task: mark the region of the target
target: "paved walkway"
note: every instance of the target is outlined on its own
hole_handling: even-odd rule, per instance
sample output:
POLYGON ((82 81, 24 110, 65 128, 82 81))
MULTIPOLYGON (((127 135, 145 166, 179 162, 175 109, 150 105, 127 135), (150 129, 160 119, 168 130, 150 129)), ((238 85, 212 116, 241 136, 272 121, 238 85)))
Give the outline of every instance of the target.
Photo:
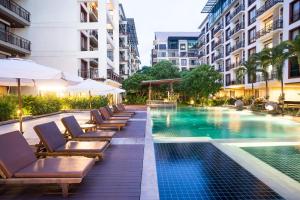
MULTIPOLYGON (((140 199, 144 157, 144 142, 146 126, 147 113, 145 109, 138 110, 138 108, 134 108, 137 112, 137 113, 132 120, 130 120, 127 127, 119 133, 117 135, 117 142, 113 142, 111 146, 105 151, 104 160, 97 162, 91 171, 81 184, 71 186, 70 191, 70 195, 68 199, 73 200, 84 200, 103 199, 107 200, 140 199), (140 142, 136 142, 137 138, 140 142)), ((34 185, 24 186, 0 185, 0 199, 3 200, 49 200, 56 200, 63 199, 60 188, 56 185, 34 185)), ((39 124, 51 121, 55 121, 61 130, 62 132, 64 128, 60 121, 60 118, 71 115, 75 115, 76 119, 81 123, 86 122, 89 118, 89 112, 84 112, 82 113, 65 113, 37 119, 24 122, 25 133, 24 135, 29 142, 33 144, 37 142, 38 138, 32 128, 36 125, 39 124)), ((0 134, 18 129, 18 123, 0 126, 0 134)))

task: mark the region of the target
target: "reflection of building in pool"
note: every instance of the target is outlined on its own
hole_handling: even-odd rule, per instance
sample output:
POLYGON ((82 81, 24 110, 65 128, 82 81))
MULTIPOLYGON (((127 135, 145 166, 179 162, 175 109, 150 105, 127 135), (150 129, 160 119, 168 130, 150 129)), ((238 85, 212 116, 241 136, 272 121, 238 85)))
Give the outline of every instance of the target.
MULTIPOLYGON (((300 2, 297 0, 277 0, 269 1, 248 0, 250 1, 239 0, 235 1, 227 0, 222 1, 218 0, 214 1, 208 0, 206 5, 201 12, 209 14, 199 27, 200 33, 198 40, 199 56, 198 55, 200 64, 209 64, 214 66, 214 68, 223 74, 223 83, 224 91, 220 94, 232 97, 251 96, 251 82, 246 75, 241 79, 237 78, 236 70, 254 53, 259 52, 266 47, 270 48, 276 46, 282 41, 294 39, 300 32, 300 2)), ((284 63, 284 82, 286 101, 299 101, 300 97, 299 93, 300 89, 300 72, 296 57, 293 57, 284 63)), ((266 78, 269 80, 269 92, 270 100, 277 101, 280 95, 280 83, 277 79, 276 69, 269 65, 269 77, 266 78)), ((259 72, 257 72, 254 85, 256 97, 263 97, 266 95, 265 88, 265 77, 259 72)))

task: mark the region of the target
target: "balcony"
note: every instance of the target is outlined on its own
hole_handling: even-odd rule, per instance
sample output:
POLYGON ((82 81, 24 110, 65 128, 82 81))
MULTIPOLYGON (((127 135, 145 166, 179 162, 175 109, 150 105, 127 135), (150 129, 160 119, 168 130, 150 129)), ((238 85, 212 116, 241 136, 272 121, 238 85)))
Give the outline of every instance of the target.
POLYGON ((199 48, 203 47, 205 45, 205 41, 203 40, 199 42, 198 45, 199 48))
POLYGON ((199 59, 205 56, 205 53, 204 52, 200 52, 198 56, 199 59))
POLYGON ((237 52, 243 48, 244 48, 245 44, 245 41, 243 40, 238 42, 233 46, 231 47, 231 51, 232 53, 236 53, 237 52))
POLYGON ((230 69, 232 69, 240 67, 244 62, 244 60, 240 61, 236 63, 234 63, 230 65, 230 69))
POLYGON ((226 86, 236 85, 240 85, 245 84, 245 80, 243 79, 239 80, 234 80, 228 81, 226 82, 226 86))
POLYGON ((216 69, 216 71, 220 72, 220 73, 224 72, 224 67, 222 66, 218 66, 216 69))
POLYGON ((0 18, 2 18, 7 21, 11 23, 11 27, 19 28, 30 25, 30 12, 25 9, 13 1, 11 0, 0 0, 0 18))
POLYGON ((92 66, 98 68, 98 60, 96 59, 90 59, 90 66, 92 66))
POLYGON ((218 54, 218 55, 213 57, 213 62, 216 62, 224 58, 224 55, 225 54, 222 53, 218 54))
POLYGON ((188 50, 187 54, 189 54, 186 56, 191 57, 197 57, 198 55, 198 50, 188 50))
POLYGON ((271 8, 277 4, 282 3, 283 3, 283 0, 267 0, 263 6, 259 8, 256 12, 256 16, 258 17, 262 15, 271 8))
POLYGON ((222 31, 224 27, 223 24, 219 24, 213 31, 213 36, 214 36, 221 32, 221 29, 222 31))
MULTIPOLYGON (((278 79, 277 72, 275 71, 271 71, 273 72, 269 73, 268 81, 274 80, 278 79)), ((266 80, 264 76, 261 74, 257 75, 256 76, 256 82, 264 82, 266 80)))
POLYGON ((225 54, 227 56, 229 56, 232 51, 232 49, 230 48, 228 49, 226 49, 225 54))
POLYGON ((240 13, 245 10, 245 6, 244 5, 240 5, 232 12, 231 16, 231 20, 240 13))
POLYGON ((97 22, 98 20, 98 11, 96 7, 97 6, 91 6, 89 9, 90 13, 89 11, 90 22, 97 22))
POLYGON ((116 73, 111 69, 107 69, 107 79, 108 79, 121 83, 122 82, 122 78, 116 73))
POLYGON ((90 33, 90 38, 91 44, 96 45, 94 46, 98 46, 98 31, 96 30, 91 30, 90 33))
POLYGON ((224 42, 223 38, 222 38, 217 41, 218 42, 213 43, 212 48, 213 49, 214 49, 220 46, 221 44, 222 46, 224 42))
POLYGON ((258 39, 269 34, 270 33, 276 30, 284 28, 283 27, 283 20, 281 19, 277 19, 276 21, 272 21, 274 22, 270 25, 264 28, 256 33, 256 38, 258 39))
POLYGON ((245 23, 243 22, 241 22, 237 24, 236 25, 233 29, 232 31, 231 29, 230 36, 232 37, 236 34, 242 30, 244 30, 245 26, 245 23))
POLYGON ((0 28, 0 45, 1 49, 6 51, 12 54, 19 54, 23 55, 30 54, 31 48, 31 43, 30 41, 23 38, 12 33, 8 31, 2 30, 0 28))
POLYGON ((169 50, 168 52, 168 56, 171 57, 179 57, 179 53, 178 50, 169 50))

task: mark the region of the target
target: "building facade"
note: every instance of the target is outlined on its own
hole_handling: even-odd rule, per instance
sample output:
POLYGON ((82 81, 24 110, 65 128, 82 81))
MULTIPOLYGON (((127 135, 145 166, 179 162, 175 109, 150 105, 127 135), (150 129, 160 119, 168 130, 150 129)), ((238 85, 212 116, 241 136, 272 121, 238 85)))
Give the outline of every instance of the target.
MULTIPOLYGON (((224 91, 227 96, 235 97, 251 95, 251 84, 247 76, 242 79, 237 79, 236 69, 254 53, 260 52, 264 48, 270 48, 276 46, 282 41, 293 39, 300 33, 300 0, 217 0, 215 1, 209 0, 201 12, 209 13, 200 26, 200 34, 198 39, 199 57, 199 63, 212 65, 223 74, 224 91)), ((296 58, 292 58, 285 62, 284 69, 284 79, 286 100, 299 100, 300 96, 300 72, 296 58)), ((277 79, 275 69, 269 65, 269 92, 270 100, 277 101, 280 95, 280 83, 277 79)), ((255 85, 255 97, 263 97, 266 95, 265 91, 265 79, 259 71, 256 75, 255 85)))
POLYGON ((197 41, 199 34, 198 32, 156 32, 155 35, 154 46, 151 53, 151 64, 154 65, 160 61, 167 60, 171 62, 175 65, 181 70, 189 70, 195 68, 198 64, 198 60, 197 58, 198 54, 197 45, 197 41))
POLYGON ((122 4, 120 4, 120 39, 119 43, 120 49, 120 72, 119 72, 123 79, 124 79, 133 74, 139 69, 140 63, 138 47, 138 41, 137 36, 134 19, 132 18, 126 18, 126 17, 122 4))
MULTIPOLYGON (((24 57, 30 55, 31 51, 31 42, 28 38, 20 36, 18 33, 29 27, 31 23, 31 13, 25 8, 21 6, 16 2, 9 0, 2 0, 0 3, 0 58, 19 57, 24 57)), ((6 88, 0 86, 0 93, 6 93, 6 88)))

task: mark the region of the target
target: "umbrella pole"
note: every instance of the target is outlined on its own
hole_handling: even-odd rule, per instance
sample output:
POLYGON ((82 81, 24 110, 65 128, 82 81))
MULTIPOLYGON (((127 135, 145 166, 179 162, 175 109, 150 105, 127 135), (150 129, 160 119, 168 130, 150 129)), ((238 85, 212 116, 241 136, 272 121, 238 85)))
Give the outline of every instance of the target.
POLYGON ((23 134, 23 123, 22 119, 23 121, 22 116, 22 105, 21 90, 21 82, 20 78, 17 79, 18 91, 18 104, 19 102, 18 109, 19 125, 20 132, 23 134))
POLYGON ((91 92, 89 89, 89 101, 90 115, 90 122, 92 122, 92 113, 91 115, 92 107, 92 102, 90 101, 92 101, 91 97, 92 99, 91 92))

